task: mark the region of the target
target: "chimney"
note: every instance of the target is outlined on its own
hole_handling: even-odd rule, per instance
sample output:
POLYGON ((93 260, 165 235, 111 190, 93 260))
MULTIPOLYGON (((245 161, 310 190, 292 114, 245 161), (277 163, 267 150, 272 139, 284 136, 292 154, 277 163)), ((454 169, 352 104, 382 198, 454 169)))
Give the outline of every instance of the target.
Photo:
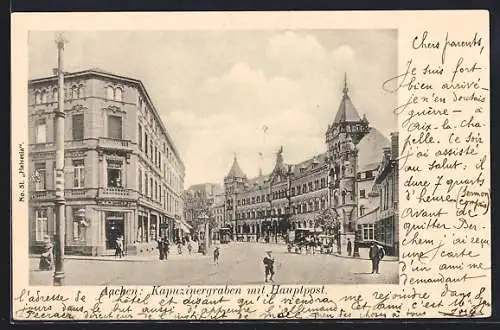
POLYGON ((391 140, 392 158, 393 160, 398 159, 399 155, 399 134, 398 132, 394 132, 392 133, 391 134, 391 140))

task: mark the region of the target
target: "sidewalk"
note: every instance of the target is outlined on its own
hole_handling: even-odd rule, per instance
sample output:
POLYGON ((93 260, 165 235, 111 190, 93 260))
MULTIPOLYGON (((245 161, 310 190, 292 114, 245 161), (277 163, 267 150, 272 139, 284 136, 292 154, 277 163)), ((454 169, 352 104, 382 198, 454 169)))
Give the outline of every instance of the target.
MULTIPOLYGON (((96 256, 72 255, 67 255, 63 257, 67 260, 84 260, 107 261, 130 262, 141 262, 162 261, 193 260, 207 258, 208 255, 204 255, 200 253, 186 254, 181 254, 173 253, 168 255, 168 260, 160 260, 158 254, 144 255, 127 255, 121 259, 117 257, 108 255, 96 256)), ((41 256, 38 255, 30 255, 30 258, 37 259, 41 256)))
MULTIPOLYGON (((333 255, 340 258, 350 259, 365 260, 372 260, 366 257, 356 257, 341 255, 337 253, 334 253, 333 255)), ((384 256, 384 258, 380 261, 383 262, 397 262, 399 261, 398 257, 394 256, 384 256)))

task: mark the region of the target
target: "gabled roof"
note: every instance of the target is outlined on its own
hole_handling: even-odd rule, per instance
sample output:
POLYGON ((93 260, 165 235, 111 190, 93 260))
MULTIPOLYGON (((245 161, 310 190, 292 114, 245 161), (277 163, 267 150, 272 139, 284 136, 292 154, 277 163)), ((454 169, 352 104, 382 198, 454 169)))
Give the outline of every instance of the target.
POLYGON ((362 172, 368 170, 374 170, 380 165, 382 157, 384 153, 384 148, 390 146, 390 140, 379 131, 372 127, 369 132, 369 133, 364 136, 357 145, 358 153, 358 158, 357 171, 362 172))

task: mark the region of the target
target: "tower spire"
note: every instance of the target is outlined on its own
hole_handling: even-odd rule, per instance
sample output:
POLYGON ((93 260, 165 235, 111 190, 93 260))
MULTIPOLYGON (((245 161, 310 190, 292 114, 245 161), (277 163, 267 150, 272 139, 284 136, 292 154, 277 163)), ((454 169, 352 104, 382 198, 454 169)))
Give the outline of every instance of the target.
POLYGON ((344 84, 343 93, 346 95, 348 93, 347 80, 347 73, 345 72, 344 80, 344 84))

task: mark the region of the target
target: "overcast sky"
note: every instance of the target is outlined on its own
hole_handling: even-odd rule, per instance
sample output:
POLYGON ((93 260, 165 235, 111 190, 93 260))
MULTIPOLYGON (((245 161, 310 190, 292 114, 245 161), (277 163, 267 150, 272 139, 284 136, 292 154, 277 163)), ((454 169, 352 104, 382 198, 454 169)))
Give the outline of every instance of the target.
MULTIPOLYGON (((276 152, 282 144, 285 163, 300 162, 318 153, 326 151, 325 132, 328 125, 333 119, 341 99, 345 71, 347 73, 350 96, 360 115, 366 114, 369 122, 387 136, 397 128, 397 122, 391 111, 397 104, 397 95, 385 93, 381 87, 383 81, 396 76, 397 66, 397 30, 343 30, 251 31, 66 32, 65 72, 97 67, 107 71, 141 80, 144 84, 179 150, 186 167, 185 187, 198 183, 209 182, 221 183, 232 163, 235 152, 244 172, 250 177, 257 175, 260 166, 265 174, 272 169, 276 152)), ((54 32, 31 32, 29 39, 29 78, 36 78, 50 75, 57 62, 54 32)))

